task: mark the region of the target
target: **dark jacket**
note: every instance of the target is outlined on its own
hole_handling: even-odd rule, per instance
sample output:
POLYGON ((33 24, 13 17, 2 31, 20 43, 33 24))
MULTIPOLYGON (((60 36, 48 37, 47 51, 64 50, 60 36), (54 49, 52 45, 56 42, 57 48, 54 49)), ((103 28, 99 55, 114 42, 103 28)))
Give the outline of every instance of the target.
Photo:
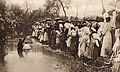
POLYGON ((23 43, 25 39, 24 37, 24 39, 19 41, 17 45, 19 47, 17 49, 18 51, 22 51, 23 49, 23 43))

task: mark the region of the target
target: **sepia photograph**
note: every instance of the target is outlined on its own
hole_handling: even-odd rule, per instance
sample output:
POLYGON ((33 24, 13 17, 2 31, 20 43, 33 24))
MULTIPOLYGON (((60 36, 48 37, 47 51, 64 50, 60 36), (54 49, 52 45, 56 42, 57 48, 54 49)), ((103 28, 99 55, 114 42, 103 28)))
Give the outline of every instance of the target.
POLYGON ((120 72, 120 0, 0 0, 0 72, 120 72))

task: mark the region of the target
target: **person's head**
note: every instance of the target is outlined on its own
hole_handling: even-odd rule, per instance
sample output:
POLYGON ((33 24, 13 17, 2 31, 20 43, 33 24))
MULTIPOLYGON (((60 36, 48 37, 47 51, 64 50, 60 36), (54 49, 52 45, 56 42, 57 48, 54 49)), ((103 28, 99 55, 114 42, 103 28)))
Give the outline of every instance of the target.
POLYGON ((22 39, 19 39, 19 41, 22 41, 22 39))
POLYGON ((27 44, 27 41, 24 43, 27 44))
POLYGON ((107 17, 106 20, 106 22, 110 22, 111 18, 109 17, 107 17))
POLYGON ((75 30, 75 28, 71 27, 71 30, 75 30))

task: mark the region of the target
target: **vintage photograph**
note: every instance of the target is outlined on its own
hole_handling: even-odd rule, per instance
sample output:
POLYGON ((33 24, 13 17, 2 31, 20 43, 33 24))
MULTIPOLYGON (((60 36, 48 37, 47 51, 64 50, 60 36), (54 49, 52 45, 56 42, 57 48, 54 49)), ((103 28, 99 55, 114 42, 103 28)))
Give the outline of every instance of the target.
POLYGON ((0 0, 0 72, 120 72, 120 0, 0 0))

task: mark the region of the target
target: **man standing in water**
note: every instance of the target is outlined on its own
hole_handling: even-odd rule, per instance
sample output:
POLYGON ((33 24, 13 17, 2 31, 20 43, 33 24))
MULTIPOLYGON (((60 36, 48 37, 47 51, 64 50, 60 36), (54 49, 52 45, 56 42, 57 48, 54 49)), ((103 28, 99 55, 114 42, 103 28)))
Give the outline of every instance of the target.
POLYGON ((18 49, 17 47, 18 54, 20 57, 24 57, 22 53, 23 53, 23 43, 25 39, 25 37, 22 41, 22 39, 19 39, 18 45, 17 43, 18 49))

